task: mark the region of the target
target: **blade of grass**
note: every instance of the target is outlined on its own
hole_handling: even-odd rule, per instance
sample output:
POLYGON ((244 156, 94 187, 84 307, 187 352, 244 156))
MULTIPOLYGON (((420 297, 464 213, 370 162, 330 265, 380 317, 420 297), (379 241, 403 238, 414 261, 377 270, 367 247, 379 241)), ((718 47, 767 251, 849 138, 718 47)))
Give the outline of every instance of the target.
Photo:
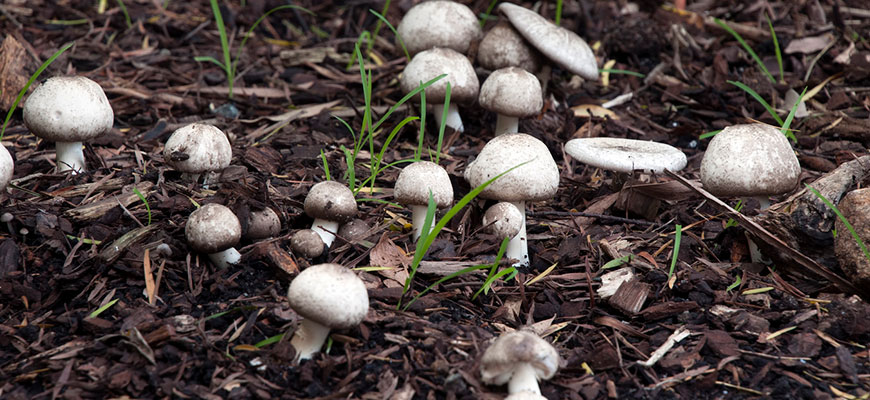
POLYGON ((146 198, 138 189, 134 187, 132 190, 144 204, 144 205, 146 209, 148 218, 147 221, 147 225, 150 225, 152 221, 152 215, 150 205, 146 198))
MULTIPOLYGON (((393 33, 396 37, 399 44, 402 49, 405 56, 408 61, 410 61, 411 57, 405 45, 403 40, 399 34, 390 22, 382 15, 373 10, 368 10, 377 17, 380 21, 384 22, 393 33)), ((389 1, 387 1, 387 8, 389 5, 389 1)))
POLYGON ((676 264, 678 256, 680 250, 681 234, 682 227, 680 224, 676 224, 676 229, 674 241, 674 249, 668 275, 669 281, 673 274, 676 264))
POLYGON ((444 101, 444 105, 441 117, 441 123, 439 129, 438 137, 437 141, 435 157, 433 161, 434 163, 438 164, 440 160, 441 150, 446 124, 445 122, 449 113, 449 109, 451 97, 451 84, 448 80, 446 87, 445 97, 444 101))
POLYGON ((773 42, 776 57, 779 70, 780 83, 785 83, 784 76, 784 71, 782 55, 777 36, 774 29, 769 15, 765 14, 765 17, 767 21, 773 42))
POLYGON ((791 134, 790 138, 792 138, 796 141, 795 135, 788 130, 793 120, 797 110, 803 99, 806 93, 807 89, 805 86, 799 97, 795 103, 792 107, 784 122, 781 127, 782 133, 787 135, 791 134))
POLYGON ((757 64, 761 70, 768 78, 772 83, 776 83, 776 81, 771 74, 760 58, 748 44, 744 40, 739 33, 738 33, 725 22, 717 18, 714 18, 714 22, 725 30, 730 34, 741 44, 744 49, 753 59, 757 64))
POLYGON ((805 182, 805 186, 818 198, 833 211, 844 225, 858 244, 863 253, 868 260, 870 260, 870 254, 865 244, 854 228, 837 207, 817 190, 805 182))
POLYGON ((778 115, 775 110, 770 105, 767 101, 751 88, 741 82, 737 81, 730 81, 729 79, 728 83, 738 87, 743 90, 750 95, 764 107, 768 113, 772 116, 779 126, 783 126, 784 122, 778 115))
POLYGON ((228 93, 229 99, 233 97, 234 72, 231 67, 230 51, 226 29, 222 16, 219 5, 217 0, 210 0, 211 6, 219 34, 224 62, 223 60, 223 65, 228 81, 228 93))
POLYGON ((117 3, 121 11, 125 18, 125 22, 126 22, 128 28, 131 28, 133 25, 130 16, 123 0, 116 0, 117 3))
POLYGON ((327 181, 331 180, 330 172, 329 170, 329 166, 326 157, 325 153, 322 148, 320 151, 320 155, 322 162, 323 168, 324 170, 325 178, 327 181))
POLYGON ((102 313, 111 307, 119 301, 119 299, 114 299, 92 312, 88 315, 88 318, 96 318, 102 313))

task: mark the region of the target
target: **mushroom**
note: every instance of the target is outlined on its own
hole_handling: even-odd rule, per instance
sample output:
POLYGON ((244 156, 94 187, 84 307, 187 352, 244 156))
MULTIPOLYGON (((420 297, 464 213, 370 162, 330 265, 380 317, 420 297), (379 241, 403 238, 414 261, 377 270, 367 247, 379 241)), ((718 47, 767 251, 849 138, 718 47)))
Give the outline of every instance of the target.
POLYGON ((81 143, 102 135, 111 129, 113 124, 113 111, 102 88, 95 82, 85 77, 78 76, 51 77, 36 88, 26 101, 23 113, 24 123, 33 134, 45 140, 55 142, 57 171, 62 172, 70 170, 75 173, 85 170, 85 161, 81 143))
MULTIPOLYGON (((208 124, 194 123, 177 129, 169 138, 164 147, 163 153, 166 163, 175 169, 183 173, 183 178, 197 182, 200 175, 223 170, 230 164, 232 157, 232 149, 226 135, 218 128, 208 124)), ((202 184, 208 185, 209 179, 207 175, 202 184)))
POLYGON ((518 132, 518 124, 519 118, 525 118, 537 114, 543 108, 542 91, 539 80, 532 74, 523 69, 515 67, 509 67, 493 71, 480 88, 479 101, 481 107, 498 114, 495 135, 518 132))
POLYGON ((240 261, 241 255, 234 247, 239 241, 241 237, 241 226, 237 216, 227 207, 213 202, 202 206, 196 210, 190 215, 185 228, 185 236, 191 248, 198 252, 206 253, 215 265, 220 268, 226 268, 230 265, 235 265, 240 261))
POLYGON ((12 179, 14 170, 14 162, 11 155, 8 150, 4 146, 0 145, 0 190, 4 190, 12 179))
POLYGON ((450 101, 447 118, 444 122, 447 126, 462 132, 464 127, 456 105, 472 102, 477 99, 479 91, 479 81, 472 65, 465 56, 451 49, 443 48, 435 48, 417 53, 405 68, 400 81, 400 86, 404 93, 409 93, 421 84, 444 74, 448 75, 426 88, 426 100, 433 105, 434 113, 437 119, 441 122, 448 81, 451 86, 450 101))
POLYGON ((338 235, 349 242, 354 242, 366 239, 368 233, 371 228, 367 222, 361 219, 355 218, 339 227, 338 235))
POLYGON ((466 5, 452 1, 428 1, 417 4, 407 11, 397 28, 398 37, 401 37, 408 52, 412 55, 434 47, 449 48, 464 54, 468 52, 471 43, 479 39, 482 35, 481 27, 475 15, 466 5))
POLYGON ((594 138, 577 138, 568 141, 565 146, 565 150, 571 157, 580 162, 599 168, 620 173, 630 173, 636 170, 641 170, 646 173, 660 173, 667 169, 673 171, 679 171, 687 165, 687 158, 682 151, 674 147, 663 143, 621 138, 596 137, 594 138))
POLYGON ((482 67, 492 71, 508 67, 518 67, 533 73, 541 69, 541 57, 539 52, 529 45, 527 41, 508 23, 500 22, 486 33, 480 43, 477 53, 477 61, 482 67))
POLYGON ((296 350, 296 360, 310 359, 323 345, 331 329, 346 329, 359 325, 366 315, 369 307, 369 301, 366 288, 362 280, 351 270, 341 265, 328 263, 315 265, 303 270, 290 284, 287 295, 290 305, 303 320, 291 340, 291 344, 296 350))
MULTIPOLYGON (((394 194, 396 202, 410 206, 412 213, 413 238, 415 242, 421 236, 426 216, 430 192, 437 208, 446 208, 453 200, 453 188, 446 170, 438 164, 428 161, 417 161, 403 168, 396 181, 394 189, 394 194)), ((434 218, 430 227, 435 225, 434 218)))
POLYGON ((510 242, 506 251, 506 256, 519 261, 514 266, 529 266, 529 260, 525 224, 525 202, 530 201, 542 201, 553 197, 558 189, 559 173, 557 166, 545 144, 532 136, 522 133, 512 133, 498 136, 488 142, 475 160, 468 165, 464 173, 465 178, 473 188, 479 186, 488 180, 518 165, 523 164, 494 181, 481 192, 479 196, 486 199, 511 202, 523 215, 522 227, 519 232, 510 242))
POLYGON ((340 224, 348 221, 354 217, 357 212, 357 205, 353 194, 347 186, 334 181, 323 181, 312 186, 304 202, 304 209, 307 215, 314 218, 311 229, 319 234, 326 248, 330 247, 340 224))
POLYGON ((252 211, 248 213, 247 228, 243 236, 246 239, 253 241, 264 239, 277 236, 281 228, 281 220, 275 211, 271 207, 266 207, 262 210, 256 211, 252 211))
POLYGON ((524 219, 523 214, 513 203, 507 202, 499 202, 489 208, 484 214, 482 222, 485 228, 492 234, 501 239, 506 237, 513 238, 521 231, 524 219))
POLYGON ((326 247, 320 235, 315 231, 311 229, 301 229, 293 234, 290 239, 290 246, 294 254, 298 254, 304 258, 311 259, 318 257, 323 253, 326 247))
POLYGON ((481 379, 486 384, 499 385, 508 384, 508 393, 513 394, 527 392, 540 395, 538 380, 551 378, 559 368, 560 360, 559 354, 551 344, 533 333, 525 331, 514 331, 500 335, 485 351, 481 360, 481 379))

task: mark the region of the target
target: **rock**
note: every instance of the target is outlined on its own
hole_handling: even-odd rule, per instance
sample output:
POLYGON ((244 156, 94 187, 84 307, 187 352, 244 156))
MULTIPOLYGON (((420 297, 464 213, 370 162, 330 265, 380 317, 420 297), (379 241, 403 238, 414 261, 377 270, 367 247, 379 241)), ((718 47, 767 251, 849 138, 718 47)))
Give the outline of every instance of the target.
MULTIPOLYGON (((858 243, 840 219, 835 222, 837 235, 834 241, 835 253, 841 268, 852 282, 859 286, 865 286, 870 284, 870 262, 865 256, 858 243)), ((841 212, 853 227, 865 244, 870 243, 870 188, 852 190, 839 202, 838 207, 841 212)))

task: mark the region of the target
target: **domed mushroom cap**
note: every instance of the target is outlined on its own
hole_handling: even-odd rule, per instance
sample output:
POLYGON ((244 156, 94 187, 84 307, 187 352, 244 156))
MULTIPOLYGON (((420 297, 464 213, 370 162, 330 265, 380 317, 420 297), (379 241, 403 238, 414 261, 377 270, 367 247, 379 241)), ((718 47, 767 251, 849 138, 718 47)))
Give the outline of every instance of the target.
POLYGON ((313 218, 318 218, 330 221, 336 221, 342 223, 351 219, 357 214, 357 205, 352 192, 348 187, 335 181, 323 181, 312 186, 304 202, 304 209, 307 215, 313 218))
POLYGON ((539 52, 530 46, 528 42, 508 23, 500 22, 486 33, 480 43, 477 54, 477 61, 484 69, 495 70, 508 67, 518 67, 530 72, 537 72, 541 66, 541 57, 539 52))
POLYGON ((363 282, 352 270, 338 264, 326 263, 312 266, 302 271, 290 284, 287 296, 291 307, 301 316, 333 329, 341 329, 348 328, 358 325, 366 316, 369 306, 369 301, 366 288, 363 282))
POLYGON ((241 238, 241 226, 235 214, 227 207, 220 204, 210 203, 202 206, 190 215, 185 228, 185 235, 189 245, 195 251, 211 254, 219 252, 235 246, 241 238))
POLYGON ((426 99, 428 103, 439 104, 444 103, 446 92, 447 83, 450 82, 451 88, 451 103, 459 104, 472 102, 477 99, 479 91, 479 81, 472 65, 465 56, 451 49, 441 48, 435 48, 417 53, 404 69, 400 82, 400 86, 404 93, 408 93, 424 83, 442 74, 448 75, 426 88, 426 99))
POLYGON ((488 209, 483 216, 482 223, 490 233, 500 238, 508 237, 512 238, 518 234, 521 229, 524 222, 524 215, 515 205, 509 202, 499 202, 488 209))
POLYGON ((281 221, 277 213, 271 207, 267 207, 262 210, 252 211, 249 214, 245 237, 250 240, 258 240, 276 236, 280 232, 281 226, 281 221))
POLYGON ((0 145, 0 190, 4 190, 11 180, 13 176, 14 168, 14 163, 10 153, 4 146, 0 145))
POLYGON ((760 196, 784 193, 793 189, 798 183, 801 170, 798 160, 786 137, 775 127, 764 124, 745 124, 726 127, 713 138, 708 146, 701 163, 700 176, 704 189, 718 196, 760 196))
POLYGON ((403 168, 399 175, 395 184, 394 191, 395 200, 399 203, 413 205, 428 205, 430 189, 437 208, 445 208, 453 202, 453 188, 446 170, 439 165, 429 161, 417 161, 403 168))
POLYGON ((485 188, 479 197, 501 201, 539 201, 552 198, 558 189, 559 173, 557 166, 545 144, 532 136, 522 133, 512 133, 498 136, 488 142, 474 161, 467 166, 464 175, 472 187, 477 187, 492 178, 522 163, 529 162, 504 175, 485 188))
POLYGON ((363 220, 354 218, 346 223, 342 224, 337 235, 351 242, 365 239, 367 234, 371 228, 367 222, 363 220))
POLYGON ((541 85, 537 77, 523 69, 515 67, 509 67, 493 71, 480 88, 479 102, 482 107, 490 111, 507 116, 521 118, 527 117, 537 114, 543 108, 543 98, 541 85))
POLYGON ((686 155, 675 147, 662 143, 621 138, 613 138, 598 137, 594 138, 580 138, 569 140, 565 146, 565 150, 571 157, 580 162, 606 170, 624 173, 629 173, 635 170, 660 173, 667 169, 673 171, 678 171, 684 168, 687 163, 686 155))
POLYGON ((23 114, 25 124, 34 135, 53 142, 79 142, 89 140, 103 134, 112 128, 114 116, 113 111, 103 90, 96 82, 81 76, 62 76, 47 79, 34 90, 25 103, 23 114))
POLYGON ((296 254, 308 259, 312 259, 321 255, 324 251, 326 246, 318 233, 311 229, 302 229, 293 234, 290 239, 291 250, 296 254))
POLYGON ((558 370, 560 362, 559 354, 551 344, 534 334, 526 331, 516 331, 502 334, 486 350, 481 360, 481 377, 483 382, 487 384, 502 385, 509 381, 519 363, 528 363, 534 368, 538 379, 550 379, 558 370))
POLYGON ((411 55, 417 54, 421 51, 436 47, 449 48, 461 53, 467 53, 471 43, 482 36, 482 30, 474 13, 465 5, 452 1, 427 1, 418 4, 409 9, 397 27, 397 32, 404 42, 406 48, 411 55))
POLYGON ((169 138, 165 144, 163 154, 166 163, 178 171, 196 174, 211 171, 219 171, 229 166, 232 158, 232 148, 225 134, 218 128, 208 124, 195 123, 177 129, 169 138))
POLYGON ((597 62, 591 49, 586 42, 575 33, 552 23, 533 11, 511 3, 500 3, 499 9, 510 21, 513 26, 526 40, 547 57, 563 68, 586 79, 597 80, 598 76, 597 62))

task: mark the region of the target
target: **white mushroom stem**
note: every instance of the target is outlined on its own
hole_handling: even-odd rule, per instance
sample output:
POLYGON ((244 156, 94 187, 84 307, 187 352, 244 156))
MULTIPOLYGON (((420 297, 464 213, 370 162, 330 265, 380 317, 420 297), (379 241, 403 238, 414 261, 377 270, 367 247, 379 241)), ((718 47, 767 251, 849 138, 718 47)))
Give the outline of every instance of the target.
POLYGON ((517 267, 525 267, 529 265, 529 259, 527 243, 525 210, 525 201, 520 201, 516 202, 510 202, 519 209, 523 216, 520 231, 509 242, 506 249, 505 256, 508 258, 519 260, 512 266, 517 267))
POLYGON ((521 363, 515 368, 508 384, 508 393, 513 394, 521 392, 530 392, 536 394, 541 394, 539 387, 535 369, 530 363, 521 363))
MULTIPOLYGON (((412 218, 413 238, 415 242, 419 239, 422 234, 428 208, 427 205, 411 205, 412 214, 412 218)), ((436 222, 433 216, 429 229, 430 233, 436 222)))
POLYGON ((339 227, 339 223, 335 221, 331 221, 319 218, 317 218, 313 221, 311 229, 315 231, 320 236, 323 241, 326 248, 329 248, 333 242, 335 237, 335 233, 339 227))
POLYGON ((508 133, 514 133, 518 132, 518 127, 519 117, 513 117, 501 114, 498 114, 495 134, 496 136, 508 133))
POLYGON ((767 196, 757 196, 753 197, 760 203, 759 211, 765 211, 770 205, 769 197, 767 196))
POLYGON ((85 170, 85 163, 82 145, 82 142, 56 142, 56 161, 58 173, 72 170, 74 174, 85 170))
POLYGON ((303 319, 293 336, 290 343, 296 350, 296 360, 306 360, 311 358, 313 354, 319 352, 326 340, 330 331, 329 327, 320 324, 310 319, 303 319))
MULTIPOLYGON (((448 113, 446 118, 444 122, 447 126, 452 128, 460 132, 464 132, 464 126, 459 113, 457 105, 454 103, 450 103, 448 107, 448 113)), ((443 115, 444 105, 442 104, 434 104, 433 107, 435 117, 439 122, 439 126, 443 115)))
POLYGON ((233 247, 231 247, 221 252, 213 253, 208 255, 211 260, 218 268, 223 269, 227 268, 231 265, 235 265, 239 263, 241 259, 241 254, 233 247))

